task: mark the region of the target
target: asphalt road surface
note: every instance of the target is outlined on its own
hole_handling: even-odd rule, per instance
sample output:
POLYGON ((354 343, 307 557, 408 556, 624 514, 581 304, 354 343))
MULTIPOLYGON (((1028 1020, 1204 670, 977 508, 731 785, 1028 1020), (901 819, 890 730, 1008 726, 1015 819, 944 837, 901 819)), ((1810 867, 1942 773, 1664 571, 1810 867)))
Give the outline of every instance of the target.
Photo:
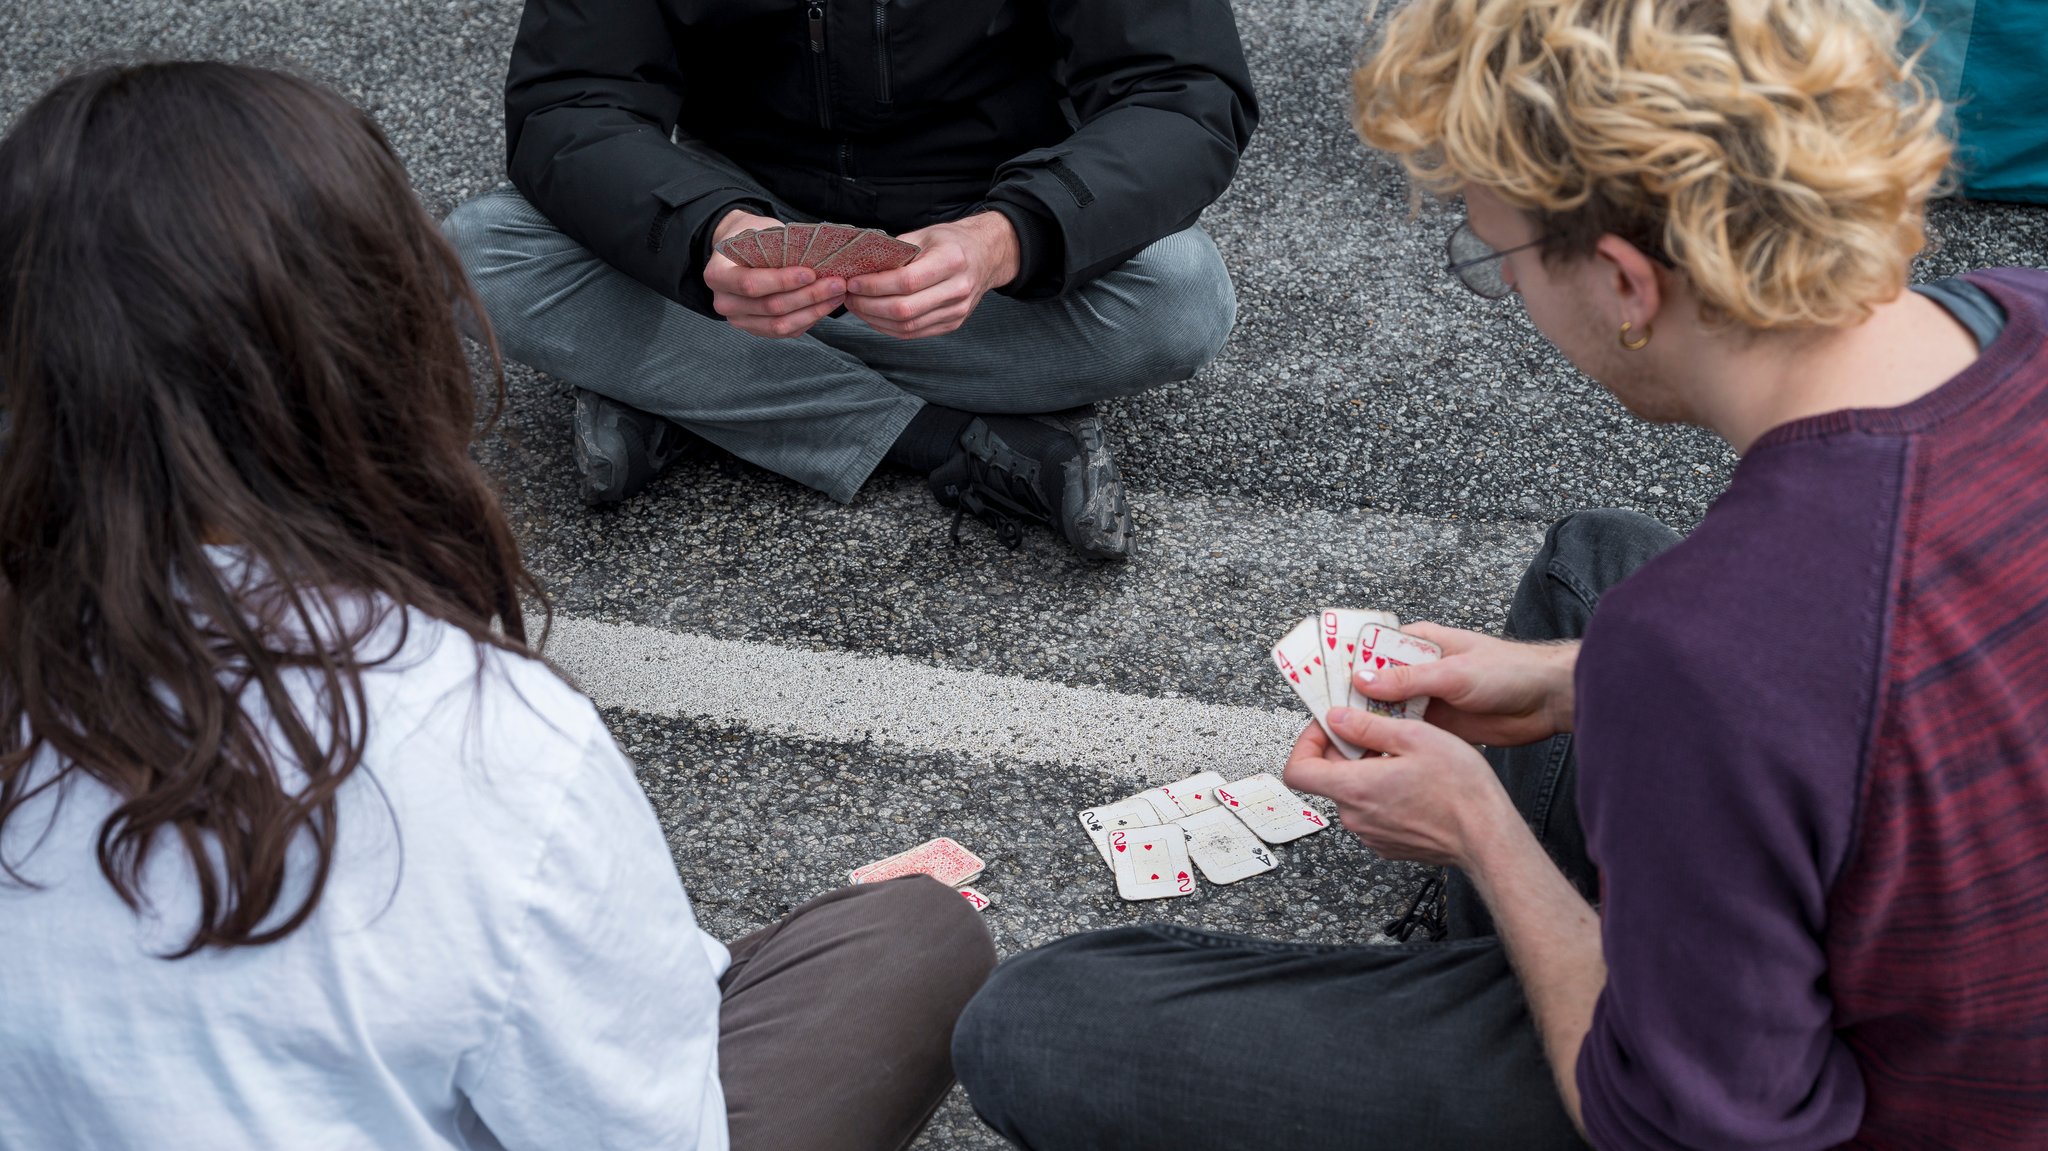
MULTIPOLYGON (((1204 218, 1236 277, 1241 319, 1223 356, 1195 379, 1121 402, 1106 411, 1150 551, 1127 567, 1083 563, 1041 531, 1012 554, 970 523, 959 548, 915 477, 878 476, 848 508, 730 457, 688 461, 623 509, 593 514, 575 501, 568 444, 571 395, 557 381, 514 367, 508 415, 482 449, 558 613, 551 654, 590 690, 639 768, 704 923, 725 938, 745 933, 842 880, 848 868, 939 834, 953 836, 987 858, 988 921, 1005 955, 1077 930, 1154 920, 1322 942, 1366 942, 1405 903, 1417 876, 1334 830, 1285 849, 1278 871, 1181 900, 1126 905, 1073 818, 1076 810, 1196 771, 1276 769, 1302 717, 1267 662, 1267 646, 1296 619, 1323 606, 1375 607, 1464 626, 1493 627, 1546 522, 1580 506, 1632 506, 1688 529, 1727 482, 1735 457, 1707 433, 1640 425, 1550 350, 1514 304, 1474 299, 1438 271, 1450 211, 1427 203, 1413 214, 1400 172, 1356 143, 1345 122, 1345 71, 1367 33, 1363 0, 1240 0, 1238 15, 1264 105, 1264 121, 1234 187, 1204 218)), ((407 161, 424 202, 438 215, 501 179, 500 86, 519 0, 0 0, 0 124, 68 68, 138 53, 283 64, 327 80, 374 113, 407 161)), ((1937 206, 1924 279, 1988 264, 2048 265, 2048 210, 1951 201, 1937 206)), ((956 1094, 918 1147, 997 1148, 956 1094)))

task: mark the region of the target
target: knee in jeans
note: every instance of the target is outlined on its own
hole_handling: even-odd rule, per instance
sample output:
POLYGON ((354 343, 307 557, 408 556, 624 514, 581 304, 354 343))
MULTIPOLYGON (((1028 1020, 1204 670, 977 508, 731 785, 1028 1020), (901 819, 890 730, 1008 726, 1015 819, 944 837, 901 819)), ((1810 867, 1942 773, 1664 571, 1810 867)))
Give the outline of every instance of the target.
POLYGON ((1201 230, 1192 228, 1158 241, 1143 254, 1145 270, 1154 281, 1145 310, 1143 369, 1153 383, 1189 379, 1221 352, 1235 323, 1236 303, 1233 283, 1212 241, 1201 230))
POLYGON ((1024 1032, 1037 1020, 1041 1019, 1052 1006, 1036 976, 1047 957, 1043 951, 1032 951, 1016 956, 997 967, 968 1005, 955 1025, 951 1052, 956 1076, 983 1115, 993 1118, 992 1111, 1013 1100, 1020 1078, 1010 1073, 1003 1056, 1032 1047, 1024 1032))
POLYGON ((1665 550, 1681 538, 1670 527, 1648 515, 1630 509, 1601 508, 1581 510, 1566 516, 1552 525, 1546 536, 1545 552, 1611 557, 1632 567, 1665 550))

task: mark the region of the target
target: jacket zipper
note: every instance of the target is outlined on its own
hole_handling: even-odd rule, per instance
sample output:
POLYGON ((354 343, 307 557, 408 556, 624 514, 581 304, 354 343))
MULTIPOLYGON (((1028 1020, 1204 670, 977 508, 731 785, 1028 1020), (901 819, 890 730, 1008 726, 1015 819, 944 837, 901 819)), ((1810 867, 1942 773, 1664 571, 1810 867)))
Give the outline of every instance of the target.
POLYGON ((886 104, 891 102, 890 54, 887 27, 888 0, 876 0, 874 7, 874 18, 876 65, 878 80, 878 99, 880 103, 886 104))
POLYGON ((806 11, 809 45, 813 58, 812 65, 820 128, 827 130, 831 128, 829 97, 829 85, 825 52, 825 27, 826 15, 825 0, 810 0, 806 11))

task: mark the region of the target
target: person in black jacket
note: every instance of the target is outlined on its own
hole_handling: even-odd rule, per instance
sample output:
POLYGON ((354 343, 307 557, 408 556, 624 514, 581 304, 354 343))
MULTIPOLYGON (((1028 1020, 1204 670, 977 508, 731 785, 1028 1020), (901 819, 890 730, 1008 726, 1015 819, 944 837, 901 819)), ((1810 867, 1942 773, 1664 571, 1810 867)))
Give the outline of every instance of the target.
POLYGON ((1128 503, 1092 404, 1191 376, 1219 352, 1236 315, 1230 278, 1197 217, 1226 187, 1257 120, 1257 106, 1228 0, 528 0, 510 64, 506 100, 510 184, 463 205, 445 222, 509 355, 577 386, 575 446, 587 501, 609 503, 636 492, 695 435, 845 502, 884 459, 925 472, 939 502, 992 523, 1013 548, 1025 522, 1051 525, 1086 555, 1127 557, 1135 547, 1128 503), (847 279, 800 268, 744 269, 712 248, 740 230, 819 219, 887 230, 924 249, 903 269, 847 279))

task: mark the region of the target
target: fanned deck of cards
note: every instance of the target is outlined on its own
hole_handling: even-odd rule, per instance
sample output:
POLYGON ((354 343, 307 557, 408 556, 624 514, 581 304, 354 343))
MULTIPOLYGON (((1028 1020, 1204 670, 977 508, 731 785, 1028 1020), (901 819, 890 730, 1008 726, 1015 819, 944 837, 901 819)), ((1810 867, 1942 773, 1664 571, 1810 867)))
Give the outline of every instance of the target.
POLYGON ((1334 747, 1347 758, 1360 758, 1363 752, 1337 737, 1326 722, 1331 707, 1357 707, 1391 718, 1422 719, 1429 697, 1417 697, 1398 704, 1376 701, 1355 693, 1354 676, 1359 671, 1429 663, 1441 658, 1442 650, 1431 642, 1400 632, 1398 618, 1389 613, 1332 607, 1307 618, 1290 630, 1272 650, 1273 662, 1322 727, 1334 747))
POLYGON ((810 267, 825 275, 849 277, 896 269, 907 264, 921 254, 921 248, 877 230, 830 223, 798 224, 742 231, 716 244, 717 250, 735 263, 752 268, 810 267))
POLYGON ((1116 879, 1119 896, 1130 901, 1186 896, 1196 889, 1194 870, 1214 884, 1225 885, 1274 869, 1278 864, 1269 845, 1277 846, 1322 830, 1327 820, 1272 775, 1261 773, 1227 784, 1217 772, 1206 772, 1078 813, 1078 818, 1116 879))
POLYGON ((913 874, 929 875, 953 888, 977 910, 985 910, 993 902, 990 897, 967 885, 981 874, 985 867, 984 861, 953 839, 941 837, 849 871, 849 884, 856 885, 881 882, 913 874))

